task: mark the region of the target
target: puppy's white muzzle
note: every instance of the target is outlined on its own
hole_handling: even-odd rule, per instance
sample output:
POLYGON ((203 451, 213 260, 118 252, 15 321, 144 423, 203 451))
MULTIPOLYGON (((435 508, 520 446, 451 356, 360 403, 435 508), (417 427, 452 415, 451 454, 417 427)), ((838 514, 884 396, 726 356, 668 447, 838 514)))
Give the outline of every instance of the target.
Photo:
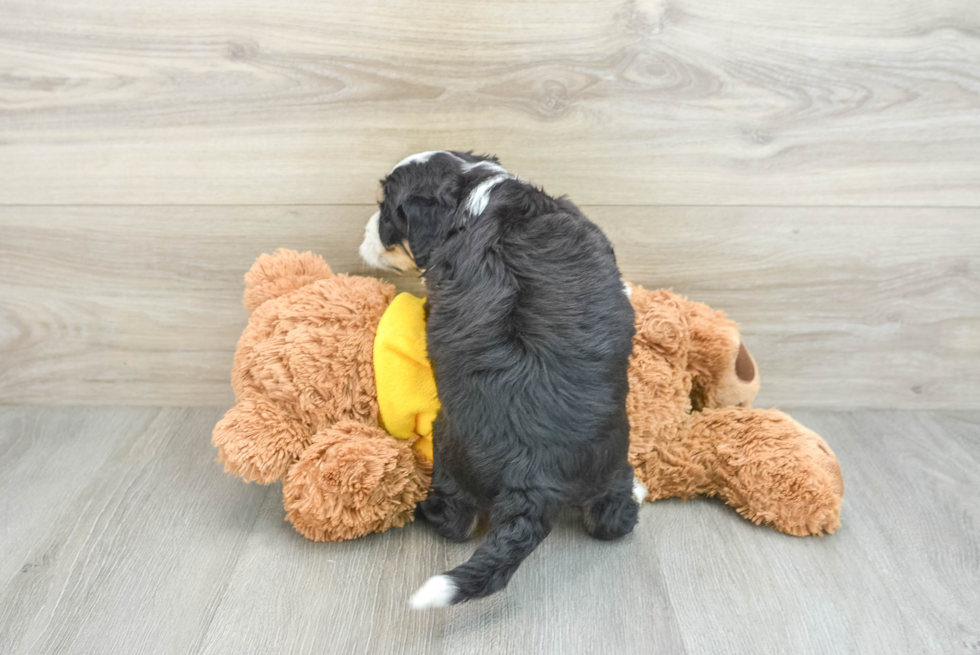
POLYGON ((400 272, 407 272, 417 267, 405 248, 395 246, 389 249, 384 246, 381 240, 379 231, 380 211, 377 211, 369 220, 366 226, 364 239, 359 249, 360 256, 365 263, 372 267, 400 272))
POLYGON ((360 255, 364 262, 373 267, 378 268, 387 268, 382 260, 382 256, 386 251, 381 241, 379 230, 380 211, 373 213, 365 228, 364 239, 359 249, 360 255))

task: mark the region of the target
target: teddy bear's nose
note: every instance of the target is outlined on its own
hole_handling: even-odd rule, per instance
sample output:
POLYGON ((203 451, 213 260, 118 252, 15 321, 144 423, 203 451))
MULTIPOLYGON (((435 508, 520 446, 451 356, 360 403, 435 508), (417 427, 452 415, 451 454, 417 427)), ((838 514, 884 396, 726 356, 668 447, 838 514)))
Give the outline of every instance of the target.
POLYGON ((735 368, 736 376, 743 382, 752 382, 755 377, 755 367, 751 357, 744 345, 741 342, 735 364, 735 368))

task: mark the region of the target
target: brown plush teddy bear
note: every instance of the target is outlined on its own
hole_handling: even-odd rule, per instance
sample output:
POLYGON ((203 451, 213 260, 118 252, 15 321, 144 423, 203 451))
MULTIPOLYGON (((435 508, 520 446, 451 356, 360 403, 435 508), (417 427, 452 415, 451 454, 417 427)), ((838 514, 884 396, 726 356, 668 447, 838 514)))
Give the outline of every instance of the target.
MULTIPOLYGON (((396 297, 394 286, 373 278, 335 275, 318 255, 282 250, 259 258, 245 277, 244 305, 252 315, 237 347, 232 378, 237 403, 214 428, 213 441, 227 472, 264 484, 282 479, 286 515, 300 533, 316 541, 338 541, 401 526, 412 520, 415 505, 427 495, 431 472, 431 424, 439 405, 425 351, 422 301, 404 293, 396 297)), ((636 314, 636 333, 629 373, 630 459, 638 479, 649 488, 648 500, 672 497, 718 496, 748 519, 796 536, 830 534, 838 528, 843 482, 836 458, 823 439, 782 412, 750 408, 760 386, 755 362, 742 344, 736 324, 717 311, 672 293, 627 286, 636 314)))

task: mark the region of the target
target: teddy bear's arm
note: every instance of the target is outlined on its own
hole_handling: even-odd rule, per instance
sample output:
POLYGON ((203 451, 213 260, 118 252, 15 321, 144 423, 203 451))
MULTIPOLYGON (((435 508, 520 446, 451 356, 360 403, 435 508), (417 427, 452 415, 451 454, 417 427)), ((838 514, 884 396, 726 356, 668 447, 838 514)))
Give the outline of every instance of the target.
POLYGON ((315 541, 340 541, 404 525, 412 520, 415 507, 427 495, 431 477, 431 464, 412 447, 413 441, 394 438, 378 426, 352 420, 345 420, 317 433, 309 446, 287 472, 283 486, 284 506, 287 511, 287 517, 301 534, 315 541))
POLYGON ((212 442, 218 451, 217 460, 224 464, 226 471, 246 480, 267 484, 280 479, 285 473, 290 463, 300 455, 309 443, 311 435, 308 427, 278 405, 259 395, 245 395, 216 425, 212 434, 212 442))

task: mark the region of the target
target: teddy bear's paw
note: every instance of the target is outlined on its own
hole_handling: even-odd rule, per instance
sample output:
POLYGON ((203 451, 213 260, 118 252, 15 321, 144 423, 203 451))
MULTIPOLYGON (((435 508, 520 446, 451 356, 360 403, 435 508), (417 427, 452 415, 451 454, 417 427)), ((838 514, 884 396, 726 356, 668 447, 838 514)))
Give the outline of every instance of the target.
POLYGON ((309 447, 287 473, 283 487, 284 503, 288 519, 301 534, 315 541, 340 541, 404 525, 413 519, 414 507, 428 494, 429 472, 411 447, 411 442, 395 439, 380 428, 347 420, 315 435, 309 447))
POLYGON ((726 464, 723 468, 725 487, 722 494, 739 513, 756 523, 764 523, 786 533, 798 536, 831 534, 840 527, 840 513, 844 487, 839 465, 836 458, 823 439, 788 416, 775 410, 729 410, 740 413, 737 424, 746 432, 738 441, 719 446, 719 453, 726 464))
POLYGON ((801 512, 797 520, 787 522, 786 531, 797 536, 832 534, 840 527, 840 512, 844 491, 844 482, 839 463, 835 455, 824 440, 814 432, 790 418, 789 420, 798 428, 801 445, 801 452, 814 471, 810 479, 810 501, 805 512, 801 512))
POLYGON ((212 443, 218 450, 217 460, 224 464, 225 470, 248 481, 266 484, 279 480, 285 473, 290 463, 296 459, 309 442, 310 433, 304 424, 284 412, 276 405, 262 398, 247 398, 229 410, 216 425, 212 434, 212 443))
POLYGON ((773 489, 773 496, 783 495, 782 498, 771 497, 764 502, 754 502, 750 501, 743 505, 738 505, 729 498, 729 503, 734 504, 739 514, 757 524, 763 524, 790 535, 797 536, 820 536, 834 533, 840 526, 840 500, 825 488, 814 488, 805 490, 795 489, 786 493, 773 489))

